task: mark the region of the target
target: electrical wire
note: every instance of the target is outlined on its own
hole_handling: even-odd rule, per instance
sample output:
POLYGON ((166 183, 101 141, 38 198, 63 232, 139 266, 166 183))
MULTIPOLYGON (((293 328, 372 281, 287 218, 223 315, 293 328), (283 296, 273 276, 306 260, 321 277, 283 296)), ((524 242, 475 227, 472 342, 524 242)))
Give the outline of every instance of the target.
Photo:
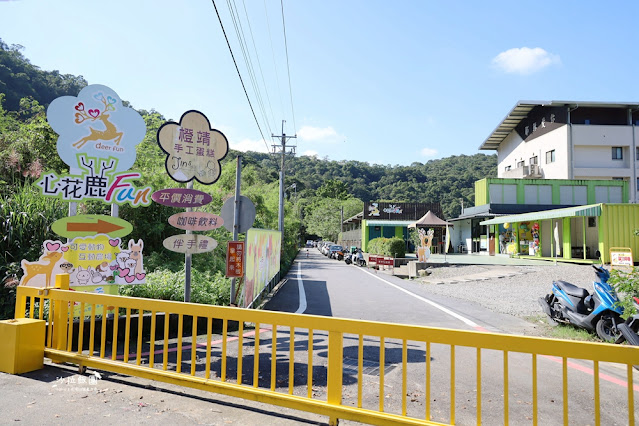
POLYGON ((260 90, 255 75, 254 69, 245 36, 241 20, 234 0, 227 0, 227 4, 229 9, 240 47, 244 60, 245 65, 249 76, 261 115, 269 131, 272 132, 269 122, 266 116, 266 113, 260 90))
POLYGON ((218 9, 216 5, 215 0, 211 0, 213 5, 226 41, 228 47, 239 78, 252 113, 260 134, 268 152, 270 152, 268 145, 264 136, 256 115, 245 85, 240 72, 227 35, 222 22, 218 9))
POLYGON ((291 81, 290 71, 288 50, 287 43, 286 28, 285 24, 284 11, 283 0, 280 0, 281 4, 282 25, 283 27, 284 40, 286 55, 286 62, 287 66, 288 80, 290 99, 293 122, 295 134, 296 134, 296 128, 295 115, 294 111, 292 90, 291 81))

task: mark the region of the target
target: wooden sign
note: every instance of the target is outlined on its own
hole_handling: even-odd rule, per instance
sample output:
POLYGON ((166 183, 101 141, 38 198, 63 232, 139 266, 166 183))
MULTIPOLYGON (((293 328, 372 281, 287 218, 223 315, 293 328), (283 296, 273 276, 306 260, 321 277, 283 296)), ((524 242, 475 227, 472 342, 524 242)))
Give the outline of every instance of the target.
POLYGON ((226 268, 226 276, 234 278, 244 276, 244 267, 245 245, 244 241, 229 241, 227 245, 226 268))
POLYGON ((204 206, 212 201, 211 195, 201 191, 193 189, 181 188, 167 188, 169 189, 158 190, 152 194, 152 200, 159 204, 171 207, 188 208, 194 208, 204 206))
POLYGON ((221 171, 220 160, 224 158, 228 151, 228 139, 218 130, 212 129, 206 116, 199 111, 191 110, 183 114, 179 123, 171 122, 164 123, 157 132, 157 140, 160 147, 167 154, 165 165, 167 172, 172 179, 178 182, 188 182, 194 179, 204 184, 211 184, 217 181, 221 171))
POLYGON ((168 220, 168 223, 173 226, 180 229, 196 231, 203 231, 212 230, 220 227, 224 224, 224 220, 220 217, 211 213, 201 212, 185 212, 172 215, 168 220))
POLYGON ((181 235, 176 235, 166 238, 163 242, 163 246, 167 249, 174 252, 195 254, 209 252, 216 248, 218 244, 216 240, 210 237, 199 234, 179 234, 181 235))
POLYGON ((104 215, 79 215, 62 218, 54 222, 51 227, 54 232, 63 237, 72 239, 77 237, 92 236, 99 234, 106 234, 113 238, 118 237, 123 237, 131 233, 133 228, 131 224, 121 218, 104 215))

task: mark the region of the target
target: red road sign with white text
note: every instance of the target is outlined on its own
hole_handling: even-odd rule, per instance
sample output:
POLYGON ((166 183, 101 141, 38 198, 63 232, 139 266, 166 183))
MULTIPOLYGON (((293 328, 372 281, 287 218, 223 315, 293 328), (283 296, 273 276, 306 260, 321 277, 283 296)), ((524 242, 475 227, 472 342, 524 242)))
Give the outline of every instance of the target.
POLYGON ((227 245, 227 249, 226 276, 231 278, 242 277, 244 274, 244 267, 245 245, 244 241, 229 241, 227 245))

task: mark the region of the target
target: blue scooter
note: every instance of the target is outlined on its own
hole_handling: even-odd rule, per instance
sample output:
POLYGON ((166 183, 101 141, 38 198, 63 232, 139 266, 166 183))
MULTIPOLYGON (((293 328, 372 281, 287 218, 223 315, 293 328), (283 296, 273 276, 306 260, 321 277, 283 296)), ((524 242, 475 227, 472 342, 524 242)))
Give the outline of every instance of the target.
POLYGON ((617 303, 619 299, 615 291, 607 282, 610 276, 609 272, 605 268, 594 266, 598 280, 593 283, 594 293, 590 294, 587 290, 564 281, 553 281, 552 292, 537 300, 548 317, 548 321, 551 325, 555 325, 559 322, 572 324, 590 331, 595 331, 600 338, 605 341, 615 341, 621 335, 617 326, 625 321, 620 318, 624 311, 617 303))

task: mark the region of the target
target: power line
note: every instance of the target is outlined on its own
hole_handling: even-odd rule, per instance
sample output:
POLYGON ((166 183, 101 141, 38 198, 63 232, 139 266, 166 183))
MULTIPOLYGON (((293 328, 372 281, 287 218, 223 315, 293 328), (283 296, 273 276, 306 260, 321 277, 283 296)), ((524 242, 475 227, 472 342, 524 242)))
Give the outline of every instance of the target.
POLYGON ((263 141, 268 152, 270 151, 267 144, 261 128, 258 121, 253 107, 247 91, 245 86, 232 50, 230 43, 225 30, 218 10, 216 5, 215 0, 212 0, 212 2, 222 30, 234 64, 245 94, 255 121, 258 128, 263 141))
POLYGON ((266 84, 262 68, 261 63, 255 42, 255 41, 247 11, 245 2, 246 1, 242 0, 245 14, 247 23, 248 23, 250 33, 254 51, 257 60, 260 73, 265 90, 267 100, 273 123, 275 123, 275 119, 273 114, 273 110, 270 99, 268 88, 266 84))
POLYGON ((293 121, 294 130, 296 134, 296 126, 294 109, 293 102, 292 90, 290 72, 289 60, 287 43, 286 30, 284 14, 283 0, 279 0, 281 1, 281 10, 283 30, 285 47, 288 78, 289 91, 290 97, 291 109, 293 121))
POLYGON ((229 9, 238 40, 242 53, 246 67, 257 101, 262 117, 269 131, 271 131, 270 125, 267 118, 259 87, 255 74, 254 69, 245 36, 241 20, 235 4, 235 0, 227 0, 227 4, 229 9))

